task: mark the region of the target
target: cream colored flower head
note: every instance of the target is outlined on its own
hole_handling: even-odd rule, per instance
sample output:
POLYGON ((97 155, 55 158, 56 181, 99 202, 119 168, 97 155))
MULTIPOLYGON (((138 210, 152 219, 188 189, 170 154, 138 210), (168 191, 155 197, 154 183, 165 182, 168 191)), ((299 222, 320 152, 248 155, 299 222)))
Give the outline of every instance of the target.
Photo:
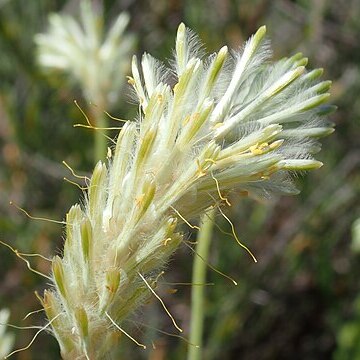
POLYGON ((169 68, 146 53, 139 62, 134 56, 132 63, 132 75, 128 80, 139 103, 139 114, 137 120, 127 122, 120 131, 112 159, 108 165, 98 162, 93 173, 84 206, 74 205, 67 215, 66 239, 62 258, 56 256, 53 261, 54 290, 45 291, 43 304, 65 359, 102 359, 114 349, 118 333, 129 334, 125 320, 153 293, 158 275, 173 252, 183 240, 177 224, 195 218, 210 207, 225 204, 227 196, 247 193, 266 196, 272 193, 297 193, 288 172, 317 169, 322 165, 312 155, 320 148, 315 138, 330 134, 333 130, 323 116, 333 108, 325 105, 329 97, 330 81, 318 81, 323 70, 306 71, 307 59, 300 54, 272 63, 269 43, 265 38, 265 27, 261 27, 246 43, 240 51, 230 53, 226 46, 210 56, 204 55, 203 47, 194 33, 182 24, 178 27, 173 64, 169 68))
POLYGON ((134 36, 124 33, 129 21, 129 16, 125 13, 121 13, 115 20, 112 26, 105 32, 101 8, 96 8, 87 0, 80 0, 80 22, 68 15, 53 14, 49 15, 49 28, 47 33, 36 35, 35 40, 38 46, 38 61, 44 68, 66 72, 79 83, 86 99, 90 102, 102 102, 102 106, 111 105, 119 99, 119 92, 124 84, 125 75, 129 68, 129 58, 134 46, 134 36))

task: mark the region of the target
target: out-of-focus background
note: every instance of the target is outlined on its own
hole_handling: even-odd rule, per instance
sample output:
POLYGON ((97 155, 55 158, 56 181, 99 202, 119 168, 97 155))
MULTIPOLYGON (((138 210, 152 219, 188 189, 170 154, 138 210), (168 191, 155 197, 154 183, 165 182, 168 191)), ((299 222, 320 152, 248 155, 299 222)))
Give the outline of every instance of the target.
MULTIPOLYGON (((259 262, 255 265, 246 253, 238 247, 233 239, 215 229, 210 263, 239 282, 237 287, 209 269, 208 280, 216 285, 207 287, 204 359, 239 359, 250 360, 285 359, 360 359, 360 223, 355 221, 360 217, 360 150, 359 146, 360 128, 360 2, 356 0, 183 0, 103 0, 105 24, 111 24, 118 12, 127 11, 130 16, 128 31, 136 37, 136 54, 146 51, 163 60, 170 60, 178 23, 183 21, 200 35, 210 53, 225 44, 237 49, 260 25, 266 24, 276 59, 301 51, 308 56, 310 68, 324 67, 324 78, 333 80, 332 102, 340 108, 330 118, 336 125, 336 132, 322 141, 323 149, 317 157, 326 164, 319 170, 296 179, 302 195, 259 202, 247 199, 233 200, 232 210, 228 214, 241 238, 257 256, 259 262)), ((70 171, 60 163, 64 160, 82 174, 89 173, 93 166, 93 130, 74 128, 73 124, 85 121, 72 100, 86 107, 81 90, 59 73, 45 74, 36 62, 34 35, 46 31, 48 13, 61 11, 76 16, 79 1, 49 0, 28 1, 16 0, 0 0, 0 239, 25 253, 40 253, 49 257, 61 252, 63 229, 61 225, 28 219, 24 213, 9 205, 9 200, 26 209, 34 216, 62 220, 69 207, 81 198, 81 190, 62 179, 71 177, 70 171)), ((8 308, 11 313, 9 322, 18 326, 45 325, 44 314, 40 313, 23 320, 27 313, 41 308, 33 292, 43 293, 47 281, 27 270, 26 265, 4 246, 0 246, 0 308, 8 308)), ((124 338, 119 359, 186 359, 187 342, 160 333, 156 329, 172 332, 171 323, 156 301, 150 301, 133 320, 152 325, 155 329, 134 325, 132 332, 154 346, 145 351, 124 338)), ((187 336, 190 310, 190 286, 165 286, 160 293, 187 336)), ((28 350, 14 355, 15 359, 59 359, 58 343, 50 336, 43 332, 28 350)), ((180 249, 169 266, 168 282, 190 282, 193 255, 186 248, 180 249)), ((126 85, 119 95, 120 100, 111 109, 112 115, 127 119, 136 116, 137 107, 130 102, 126 85)), ((6 330, 15 336, 15 348, 26 346, 37 330, 10 329, 6 330)), ((47 273, 50 265, 44 260, 35 257, 31 263, 40 271, 47 273)), ((221 228, 228 229, 228 224, 220 217, 215 219, 221 228)))

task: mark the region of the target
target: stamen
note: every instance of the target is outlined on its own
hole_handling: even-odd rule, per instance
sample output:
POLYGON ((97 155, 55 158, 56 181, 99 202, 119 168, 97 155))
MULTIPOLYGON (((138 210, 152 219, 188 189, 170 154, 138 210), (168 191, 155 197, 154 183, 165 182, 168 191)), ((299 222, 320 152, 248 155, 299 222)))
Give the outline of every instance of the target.
POLYGON ((20 330, 39 329, 41 329, 44 327, 38 326, 19 326, 7 323, 0 323, 1 326, 8 326, 8 327, 20 330))
POLYGON ((125 77, 127 78, 127 80, 128 84, 129 84, 135 87, 135 80, 130 76, 125 77))
POLYGON ((105 134, 101 134, 106 137, 108 141, 109 141, 113 144, 116 145, 116 140, 115 140, 109 136, 105 134))
POLYGON ((40 254, 36 253, 25 253, 19 252, 17 253, 21 255, 21 256, 34 257, 40 257, 40 258, 49 262, 52 262, 52 259, 50 259, 40 254))
POLYGON ((58 318, 61 314, 61 313, 57 315, 36 333, 33 338, 30 342, 26 347, 15 350, 6 356, 5 355, 4 359, 8 359, 8 358, 16 353, 29 349, 34 342, 38 335, 48 327, 50 326, 52 322, 58 318))
MULTIPOLYGON (((231 236, 232 238, 233 234, 224 230, 214 221, 213 223, 215 226, 222 234, 231 236)), ((208 216, 207 214, 206 216, 208 216)))
POLYGON ((172 206, 169 207, 186 223, 190 228, 199 230, 201 229, 197 226, 190 224, 176 209, 172 206))
POLYGON ((196 252, 190 245, 186 244, 186 242, 183 242, 188 248, 202 260, 206 263, 208 267, 217 273, 221 275, 229 280, 236 286, 239 284, 234 280, 234 279, 217 269, 212 265, 206 261, 203 257, 196 252))
POLYGON ((89 187, 83 187, 77 183, 68 179, 69 178, 64 177, 63 180, 71 184, 76 186, 77 187, 82 191, 85 191, 89 189, 89 187))
POLYGON ((117 118, 113 116, 106 111, 103 112, 111 119, 117 121, 126 123, 128 120, 124 120, 124 119, 117 118))
POLYGON ((164 272, 166 271, 161 271, 157 276, 155 280, 155 283, 157 283, 159 278, 166 273, 164 272))
POLYGON ((27 259, 23 258, 21 253, 10 245, 0 240, 0 244, 1 244, 7 247, 12 251, 14 252, 17 257, 18 257, 26 263, 29 270, 47 279, 52 281, 52 278, 32 268, 30 263, 27 259))
POLYGON ((255 263, 257 263, 257 259, 256 258, 247 246, 242 243, 237 236, 235 230, 233 223, 231 221, 224 213, 219 206, 218 208, 223 217, 227 220, 231 227, 232 231, 232 233, 235 239, 239 245, 240 246, 246 250, 252 258, 253 259, 255 263))
POLYGON ((91 129, 96 130, 120 130, 123 128, 121 127, 98 127, 91 125, 86 125, 78 123, 79 124, 74 124, 73 127, 79 127, 91 129))
POLYGON ((211 171, 211 175, 214 180, 216 184, 218 194, 221 200, 225 201, 225 202, 230 208, 231 204, 226 197, 223 197, 220 191, 219 183, 217 179, 214 176, 212 172, 211 171))
POLYGON ((45 218, 41 217, 36 217, 31 215, 24 209, 20 207, 11 201, 10 200, 9 204, 15 207, 19 210, 23 212, 26 216, 33 220, 38 220, 45 221, 53 223, 61 224, 66 225, 66 222, 64 221, 59 221, 45 218))
POLYGON ((195 283, 177 282, 162 282, 161 285, 181 286, 213 286, 216 284, 212 283, 195 283))
POLYGON ((193 245, 197 245, 198 243, 198 241, 197 240, 193 241, 187 240, 182 240, 188 244, 193 245))
POLYGON ((74 102, 76 106, 80 111, 86 120, 86 122, 87 122, 89 126, 93 126, 92 125, 88 117, 84 111, 82 109, 78 103, 77 100, 74 100, 74 102))
POLYGON ((148 283, 144 277, 138 272, 138 274, 145 283, 154 296, 159 300, 166 313, 167 313, 175 327, 175 328, 181 332, 183 332, 183 331, 177 324, 175 320, 169 311, 160 297, 159 297, 148 283))
POLYGON ((40 309, 30 312, 22 319, 24 321, 25 320, 30 316, 34 314, 35 314, 45 311, 43 308, 41 309, 40 309))
POLYGON ((189 340, 182 336, 178 334, 175 334, 164 331, 141 322, 132 320, 125 320, 128 322, 142 326, 156 331, 169 336, 178 338, 184 341, 188 344, 197 347, 195 348, 199 348, 199 346, 192 343, 189 340))
POLYGON ((146 349, 146 346, 140 343, 130 335, 117 324, 115 322, 106 311, 105 314, 109 319, 114 326, 136 344, 144 349, 146 349))
POLYGON ((68 168, 72 175, 77 178, 86 180, 90 180, 87 176, 83 176, 76 174, 74 170, 71 167, 71 166, 64 161, 62 161, 62 164, 67 168, 68 168))

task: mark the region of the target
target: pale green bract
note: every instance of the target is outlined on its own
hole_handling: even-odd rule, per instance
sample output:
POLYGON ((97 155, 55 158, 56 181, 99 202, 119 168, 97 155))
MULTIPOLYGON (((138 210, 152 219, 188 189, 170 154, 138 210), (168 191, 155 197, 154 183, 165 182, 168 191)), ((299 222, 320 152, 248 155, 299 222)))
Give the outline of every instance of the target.
POLYGON ((273 193, 297 193, 288 172, 316 169, 323 165, 311 156, 320 148, 315 138, 330 134, 333 130, 323 117, 333 108, 324 104, 328 99, 329 81, 318 82, 323 70, 305 71, 307 60, 300 53, 271 64, 269 42, 264 39, 266 30, 263 26, 247 42, 239 53, 230 53, 226 47, 211 56, 205 56, 198 38, 182 24, 178 28, 173 65, 170 69, 146 53, 139 62, 134 56, 132 63, 132 75, 128 80, 139 103, 140 112, 137 120, 127 122, 120 131, 112 161, 107 165, 100 161, 94 169, 84 207, 75 204, 67 214, 66 239, 62 258, 56 256, 52 264, 54 289, 45 291, 42 302, 64 359, 102 359, 110 355, 122 333, 130 337, 129 330, 123 322, 139 307, 148 296, 153 296, 157 277, 171 255, 183 240, 177 225, 196 217, 212 206, 220 206, 226 202, 226 197, 244 193, 256 196, 267 196, 273 193))

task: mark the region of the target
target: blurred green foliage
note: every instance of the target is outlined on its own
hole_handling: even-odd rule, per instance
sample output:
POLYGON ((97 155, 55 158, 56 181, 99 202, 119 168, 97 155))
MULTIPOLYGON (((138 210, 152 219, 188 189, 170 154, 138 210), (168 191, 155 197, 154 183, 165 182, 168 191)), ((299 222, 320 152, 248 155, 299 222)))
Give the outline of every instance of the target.
MULTIPOLYGON (((177 26, 182 21, 199 33, 209 51, 219 49, 224 43, 236 48, 262 24, 266 24, 277 58, 301 51, 308 56, 312 67, 325 67, 325 77, 333 81, 333 102, 340 108, 331 118, 336 124, 336 133, 323 141, 323 149, 318 158, 326 164, 322 169, 297 179, 302 191, 301 196, 257 202, 248 199, 232 200, 233 205, 228 214, 241 238, 256 255, 260 263, 254 264, 234 240, 219 230, 215 230, 210 263, 240 283, 236 288, 228 280, 209 270, 209 281, 216 285, 207 287, 205 346, 206 359, 243 359, 247 360, 288 359, 357 359, 360 329, 359 302, 359 254, 351 249, 351 225, 359 216, 360 172, 359 128, 360 124, 360 45, 358 38, 360 27, 360 3, 356 0, 242 0, 201 0, 197 1, 155 0, 104 0, 106 22, 111 22, 117 12, 125 10, 131 15, 130 28, 138 37, 138 54, 147 51, 164 60, 171 51, 177 26)), ((93 137, 91 131, 71 127, 84 120, 72 100, 84 104, 80 90, 69 87, 65 79, 59 76, 48 77, 41 72, 35 61, 34 35, 47 29, 47 13, 57 11, 76 13, 78 1, 50 0, 27 1, 13 0, 0 0, 0 191, 0 239, 25 252, 39 253, 50 257, 55 253, 61 253, 63 229, 59 225, 29 219, 9 204, 10 200, 37 216, 62 219, 68 208, 81 197, 81 190, 62 180, 64 176, 71 178, 69 171, 60 162, 64 160, 81 173, 91 172, 93 159, 93 137)), ((43 314, 36 314, 23 322, 23 317, 29 312, 40 308, 33 291, 43 292, 47 281, 28 271, 25 264, 5 247, 0 247, 0 307, 10 307, 11 323, 24 326, 45 323, 43 314)), ((186 342, 163 334, 150 327, 140 326, 139 322, 172 333, 171 325, 156 301, 151 301, 128 325, 138 337, 156 343, 156 349, 144 352, 124 338, 119 359, 185 359, 186 342)), ((158 290, 173 314, 181 322, 186 334, 189 321, 189 286, 163 286, 158 290), (170 290, 175 287, 178 291, 176 295, 170 290)), ((59 359, 56 340, 42 333, 29 350, 14 356, 19 359, 59 359)), ((185 247, 174 257, 165 281, 190 282, 192 255, 185 247)), ((136 106, 129 104, 125 93, 112 114, 121 118, 132 118, 136 113, 136 106)), ((16 330, 16 347, 26 346, 36 331, 16 330)), ((42 259, 32 258, 33 266, 46 274, 50 265, 42 259)), ((225 220, 219 217, 215 220, 221 229, 229 229, 225 220)))

